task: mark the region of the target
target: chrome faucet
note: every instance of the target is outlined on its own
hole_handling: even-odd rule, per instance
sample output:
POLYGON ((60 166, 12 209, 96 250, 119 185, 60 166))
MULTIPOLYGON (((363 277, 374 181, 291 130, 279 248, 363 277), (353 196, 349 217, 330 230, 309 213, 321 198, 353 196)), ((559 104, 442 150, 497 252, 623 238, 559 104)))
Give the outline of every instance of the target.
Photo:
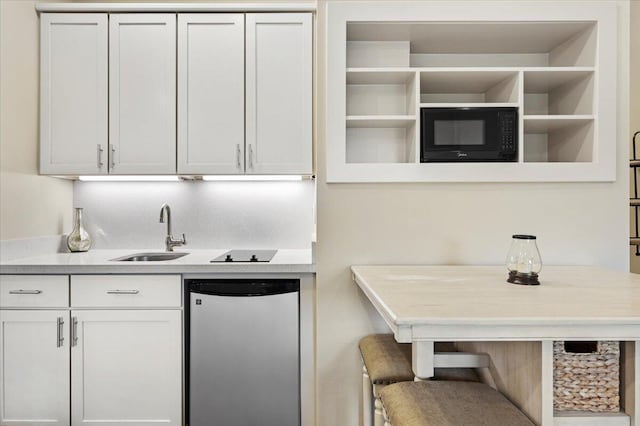
POLYGON ((171 252, 173 251, 173 247, 178 246, 187 245, 185 234, 182 234, 182 239, 174 239, 172 235, 171 218, 171 210, 168 204, 165 203, 161 206, 159 223, 165 223, 165 210, 166 212, 167 234, 165 239, 166 251, 171 252))

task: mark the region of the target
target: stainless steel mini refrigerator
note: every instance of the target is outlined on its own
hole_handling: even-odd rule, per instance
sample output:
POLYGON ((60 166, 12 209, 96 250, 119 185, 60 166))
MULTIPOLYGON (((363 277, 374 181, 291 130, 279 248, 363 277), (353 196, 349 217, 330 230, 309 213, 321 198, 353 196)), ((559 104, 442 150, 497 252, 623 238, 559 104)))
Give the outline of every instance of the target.
POLYGON ((205 279, 184 279, 188 304, 186 327, 187 393, 187 421, 190 426, 227 426, 276 425, 289 426, 300 425, 299 293, 299 279, 205 279))

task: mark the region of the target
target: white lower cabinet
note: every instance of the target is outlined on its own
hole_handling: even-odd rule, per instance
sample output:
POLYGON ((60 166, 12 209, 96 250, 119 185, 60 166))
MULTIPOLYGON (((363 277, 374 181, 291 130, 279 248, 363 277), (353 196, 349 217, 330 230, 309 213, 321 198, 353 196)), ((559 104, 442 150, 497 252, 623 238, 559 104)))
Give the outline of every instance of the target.
POLYGON ((69 425, 70 372, 69 331, 69 310, 44 310, 40 311, 18 310, 0 310, 0 426, 27 425, 32 426, 49 425, 69 425))
POLYGON ((179 275, 102 275, 71 276, 69 285, 69 276, 15 276, 5 275, 0 278, 1 301, 0 318, 0 426, 81 425, 124 425, 135 426, 158 425, 178 426, 182 424, 182 340, 181 279, 179 275), (61 300, 59 293, 67 296, 61 300))
POLYGON ((181 389, 182 378, 181 355, 181 312, 177 310, 102 310, 72 311, 73 328, 71 357, 72 397, 72 424, 77 425, 85 424, 92 425, 134 424, 139 426, 160 424, 171 425, 180 425, 182 420, 181 409, 182 404, 181 389))

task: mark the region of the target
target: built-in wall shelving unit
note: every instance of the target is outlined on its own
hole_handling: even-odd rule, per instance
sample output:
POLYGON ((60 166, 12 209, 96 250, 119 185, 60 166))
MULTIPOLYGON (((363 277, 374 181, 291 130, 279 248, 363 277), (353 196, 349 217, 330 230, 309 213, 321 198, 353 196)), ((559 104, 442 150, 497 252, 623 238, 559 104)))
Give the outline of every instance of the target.
POLYGON ((383 2, 364 2, 360 4, 329 5, 328 78, 328 143, 327 182, 496 181, 615 181, 616 117, 616 16, 615 7, 605 2, 566 6, 561 9, 527 2, 507 8, 479 2, 465 6, 465 20, 449 5, 407 3, 402 7, 383 2), (518 109, 518 161, 510 163, 420 163, 420 108, 483 107, 514 107, 518 109))

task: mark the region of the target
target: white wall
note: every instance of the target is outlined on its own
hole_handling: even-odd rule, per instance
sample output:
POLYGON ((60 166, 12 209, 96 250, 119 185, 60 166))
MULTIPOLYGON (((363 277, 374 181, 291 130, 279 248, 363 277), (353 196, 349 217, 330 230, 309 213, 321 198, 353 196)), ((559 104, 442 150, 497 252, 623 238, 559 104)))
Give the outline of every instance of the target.
POLYGON ((36 1, 22 0, 1 0, 0 5, 0 240, 20 239, 60 234, 70 230, 72 210, 72 183, 61 179, 38 176, 39 76, 39 20, 34 8, 36 1))
MULTIPOLYGON (((621 0, 619 9, 618 152, 618 179, 615 183, 547 184, 326 184, 326 154, 324 77, 325 55, 332 54, 324 49, 326 2, 321 3, 319 12, 318 163, 317 341, 318 351, 318 424, 332 426, 357 424, 360 371, 357 343, 361 337, 376 330, 385 331, 386 327, 350 278, 349 267, 354 264, 503 264, 512 233, 531 233, 537 235, 543 261, 547 264, 593 264, 624 270, 628 270, 628 141, 628 83, 629 3, 621 0)), ((540 277, 544 285, 544 267, 540 277)))
POLYGON ((187 249, 234 248, 275 248, 310 249, 314 223, 315 181, 255 182, 75 182, 74 187, 74 207, 83 207, 87 229, 93 239, 95 249, 116 248, 154 248, 163 249, 167 225, 159 223, 160 206, 166 202, 171 206, 173 234, 177 238, 184 232, 188 242, 187 249))

